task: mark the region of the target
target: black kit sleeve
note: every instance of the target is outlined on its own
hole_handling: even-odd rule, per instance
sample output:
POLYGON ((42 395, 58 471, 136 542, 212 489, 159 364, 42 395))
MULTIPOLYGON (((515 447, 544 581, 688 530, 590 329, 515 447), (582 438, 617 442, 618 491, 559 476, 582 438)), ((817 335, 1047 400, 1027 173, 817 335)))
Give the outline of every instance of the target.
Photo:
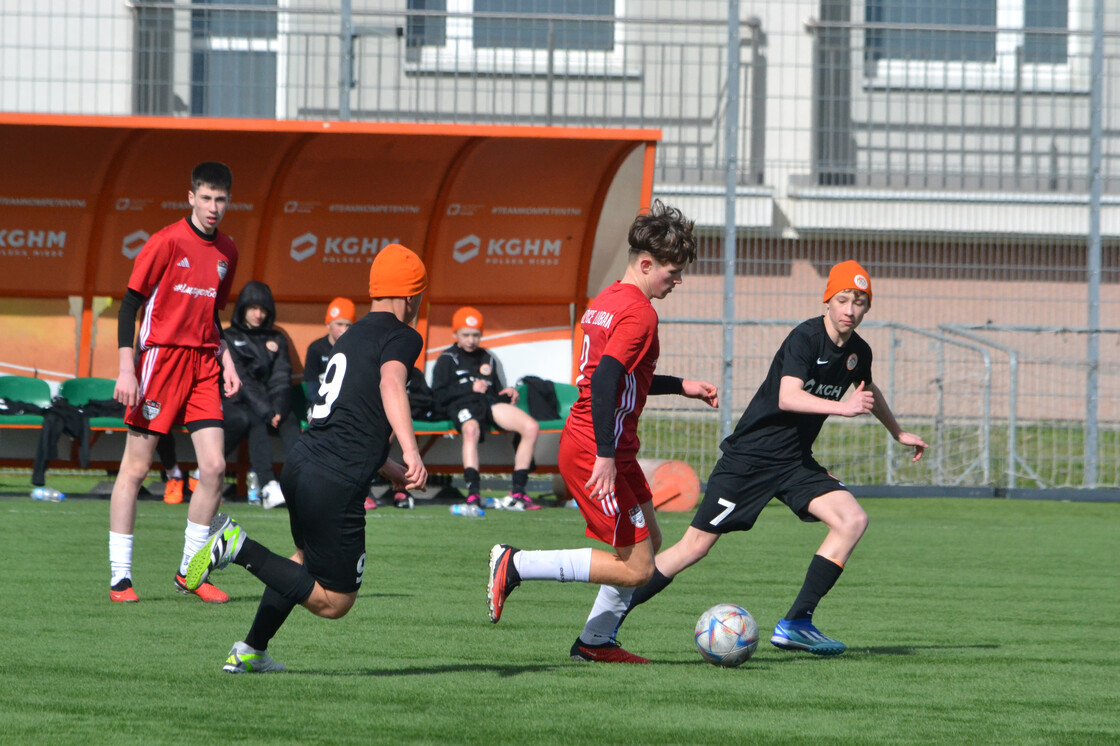
POLYGON ((667 395, 674 394, 679 395, 683 394, 683 379, 678 377, 654 374, 651 384, 648 395, 667 395))
POLYGON ((137 291, 130 288, 122 300, 118 314, 118 348, 132 348, 134 343, 135 324, 137 313, 147 299, 137 291))
POLYGON ((619 385, 625 373, 625 368, 619 360, 608 355, 603 355, 597 365, 591 377, 590 386, 591 413, 597 449, 597 457, 613 458, 615 454, 615 442, 614 417, 619 385))

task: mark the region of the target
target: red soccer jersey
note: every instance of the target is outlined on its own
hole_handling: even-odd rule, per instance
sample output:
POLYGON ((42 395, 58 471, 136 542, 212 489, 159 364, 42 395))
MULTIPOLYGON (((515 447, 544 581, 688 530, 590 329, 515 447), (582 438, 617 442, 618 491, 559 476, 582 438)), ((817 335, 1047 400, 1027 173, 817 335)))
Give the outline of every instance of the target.
POLYGON ((650 301, 636 285, 617 282, 602 291, 593 301, 581 319, 581 326, 584 336, 579 362, 578 399, 571 409, 564 430, 583 448, 595 454, 596 447, 590 400, 590 379, 603 355, 608 355, 620 361, 626 370, 617 395, 614 417, 614 433, 617 458, 634 458, 639 450, 637 424, 648 394, 659 354, 658 317, 650 301))
POLYGON ((217 231, 212 240, 206 240, 197 234, 184 218, 158 232, 149 239, 136 258, 128 286, 148 298, 144 308, 139 338, 140 348, 146 349, 156 346, 172 346, 217 349, 220 340, 219 329, 215 322, 215 310, 223 307, 227 301, 237 263, 238 253, 233 240, 217 231))

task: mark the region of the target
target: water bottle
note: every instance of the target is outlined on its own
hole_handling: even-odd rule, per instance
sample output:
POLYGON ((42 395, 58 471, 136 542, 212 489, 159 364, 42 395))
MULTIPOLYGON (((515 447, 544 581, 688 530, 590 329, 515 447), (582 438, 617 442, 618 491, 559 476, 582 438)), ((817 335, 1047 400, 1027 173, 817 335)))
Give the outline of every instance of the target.
POLYGON ((261 489, 258 474, 254 471, 249 471, 247 477, 247 482, 248 502, 252 505, 261 505, 261 489))
POLYGON ((36 501, 53 502, 59 502, 65 499, 65 494, 55 489, 47 487, 37 487, 31 491, 31 498, 36 501))
POLYGON ((473 517, 484 517, 484 511, 478 505, 462 503, 457 503, 450 506, 450 513, 454 515, 459 515, 473 517))

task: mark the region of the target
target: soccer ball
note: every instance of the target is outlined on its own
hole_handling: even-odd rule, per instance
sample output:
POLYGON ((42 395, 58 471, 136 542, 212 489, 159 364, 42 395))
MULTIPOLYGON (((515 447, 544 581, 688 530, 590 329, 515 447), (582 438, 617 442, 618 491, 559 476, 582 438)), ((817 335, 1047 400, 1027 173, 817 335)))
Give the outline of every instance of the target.
POLYGON ((759 635, 757 623, 748 611, 735 604, 719 604, 705 611, 700 617, 695 626, 695 642, 702 657, 708 662, 718 666, 729 667, 736 667, 747 661, 757 649, 759 635))

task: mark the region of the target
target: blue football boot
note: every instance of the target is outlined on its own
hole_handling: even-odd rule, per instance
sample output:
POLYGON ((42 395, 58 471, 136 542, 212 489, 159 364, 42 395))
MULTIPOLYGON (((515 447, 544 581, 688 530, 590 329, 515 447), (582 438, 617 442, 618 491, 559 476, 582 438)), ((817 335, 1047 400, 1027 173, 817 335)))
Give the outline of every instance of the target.
POLYGON ((776 625, 770 642, 777 647, 786 650, 803 650, 815 655, 829 656, 842 654, 846 651, 846 647, 842 642, 830 638, 821 633, 812 623, 811 619, 806 619, 789 620, 783 619, 776 625))

